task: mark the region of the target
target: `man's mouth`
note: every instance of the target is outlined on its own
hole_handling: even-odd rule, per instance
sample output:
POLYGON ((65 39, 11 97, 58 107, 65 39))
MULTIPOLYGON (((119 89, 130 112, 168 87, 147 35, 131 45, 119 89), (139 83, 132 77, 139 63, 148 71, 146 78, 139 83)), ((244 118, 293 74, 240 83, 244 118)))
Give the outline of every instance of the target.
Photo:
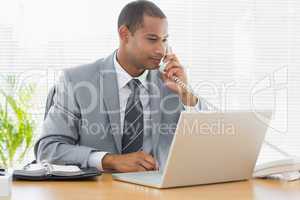
POLYGON ((151 57, 152 59, 157 60, 161 60, 163 58, 161 57, 151 57))
POLYGON ((161 58, 151 58, 151 61, 152 59, 155 63, 159 64, 161 60, 161 58))

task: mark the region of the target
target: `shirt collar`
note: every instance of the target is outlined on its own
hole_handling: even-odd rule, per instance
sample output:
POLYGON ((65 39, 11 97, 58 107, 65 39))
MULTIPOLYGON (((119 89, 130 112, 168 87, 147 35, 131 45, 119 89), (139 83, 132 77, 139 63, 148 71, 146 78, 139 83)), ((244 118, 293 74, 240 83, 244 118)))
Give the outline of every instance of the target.
POLYGON ((117 60, 117 50, 114 55, 114 64, 117 75, 118 85, 119 89, 124 88, 130 80, 134 78, 139 80, 144 88, 148 90, 147 76, 149 72, 149 70, 145 70, 142 75, 141 75, 138 77, 133 77, 124 70, 121 66, 117 60))

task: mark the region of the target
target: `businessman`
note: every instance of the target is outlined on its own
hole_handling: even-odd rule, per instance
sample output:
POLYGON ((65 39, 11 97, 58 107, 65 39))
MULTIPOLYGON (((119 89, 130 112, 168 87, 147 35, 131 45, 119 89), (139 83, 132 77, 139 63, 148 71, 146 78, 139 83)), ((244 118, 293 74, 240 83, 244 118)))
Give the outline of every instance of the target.
POLYGON ((164 166, 179 116, 181 111, 187 109, 187 107, 199 110, 204 106, 197 97, 174 82, 171 77, 176 76, 187 84, 187 78, 185 72, 176 55, 171 53, 166 54, 168 39, 168 23, 165 14, 152 2, 139 0, 127 4, 122 10, 118 19, 119 48, 109 56, 93 63, 65 70, 56 87, 52 103, 43 123, 42 134, 35 146, 35 155, 39 161, 44 160, 58 164, 75 164, 81 167, 96 167, 100 170, 111 170, 121 172, 155 170, 164 166), (158 70, 161 58, 167 64, 163 72, 158 70))

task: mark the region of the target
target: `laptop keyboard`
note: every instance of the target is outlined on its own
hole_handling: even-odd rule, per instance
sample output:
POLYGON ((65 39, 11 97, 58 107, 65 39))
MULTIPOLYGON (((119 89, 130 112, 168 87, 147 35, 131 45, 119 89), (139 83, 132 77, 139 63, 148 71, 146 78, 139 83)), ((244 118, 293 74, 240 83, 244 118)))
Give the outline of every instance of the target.
POLYGON ((142 176, 144 180, 145 180, 149 179, 148 180, 158 179, 162 177, 162 173, 157 171, 150 171, 146 172, 142 172, 132 173, 128 174, 129 176, 133 178, 138 178, 139 180, 142 176))
POLYGON ((123 173, 115 174, 115 178, 123 180, 138 182, 151 183, 155 184, 159 184, 161 182, 162 178, 162 172, 156 171, 149 171, 145 172, 141 172, 123 173))

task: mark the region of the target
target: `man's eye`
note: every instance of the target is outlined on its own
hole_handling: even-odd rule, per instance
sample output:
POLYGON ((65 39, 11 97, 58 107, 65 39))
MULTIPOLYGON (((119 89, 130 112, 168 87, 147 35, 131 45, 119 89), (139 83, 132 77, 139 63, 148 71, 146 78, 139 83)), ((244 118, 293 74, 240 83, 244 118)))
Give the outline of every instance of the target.
POLYGON ((148 40, 152 41, 156 41, 156 39, 154 38, 148 38, 148 40))

